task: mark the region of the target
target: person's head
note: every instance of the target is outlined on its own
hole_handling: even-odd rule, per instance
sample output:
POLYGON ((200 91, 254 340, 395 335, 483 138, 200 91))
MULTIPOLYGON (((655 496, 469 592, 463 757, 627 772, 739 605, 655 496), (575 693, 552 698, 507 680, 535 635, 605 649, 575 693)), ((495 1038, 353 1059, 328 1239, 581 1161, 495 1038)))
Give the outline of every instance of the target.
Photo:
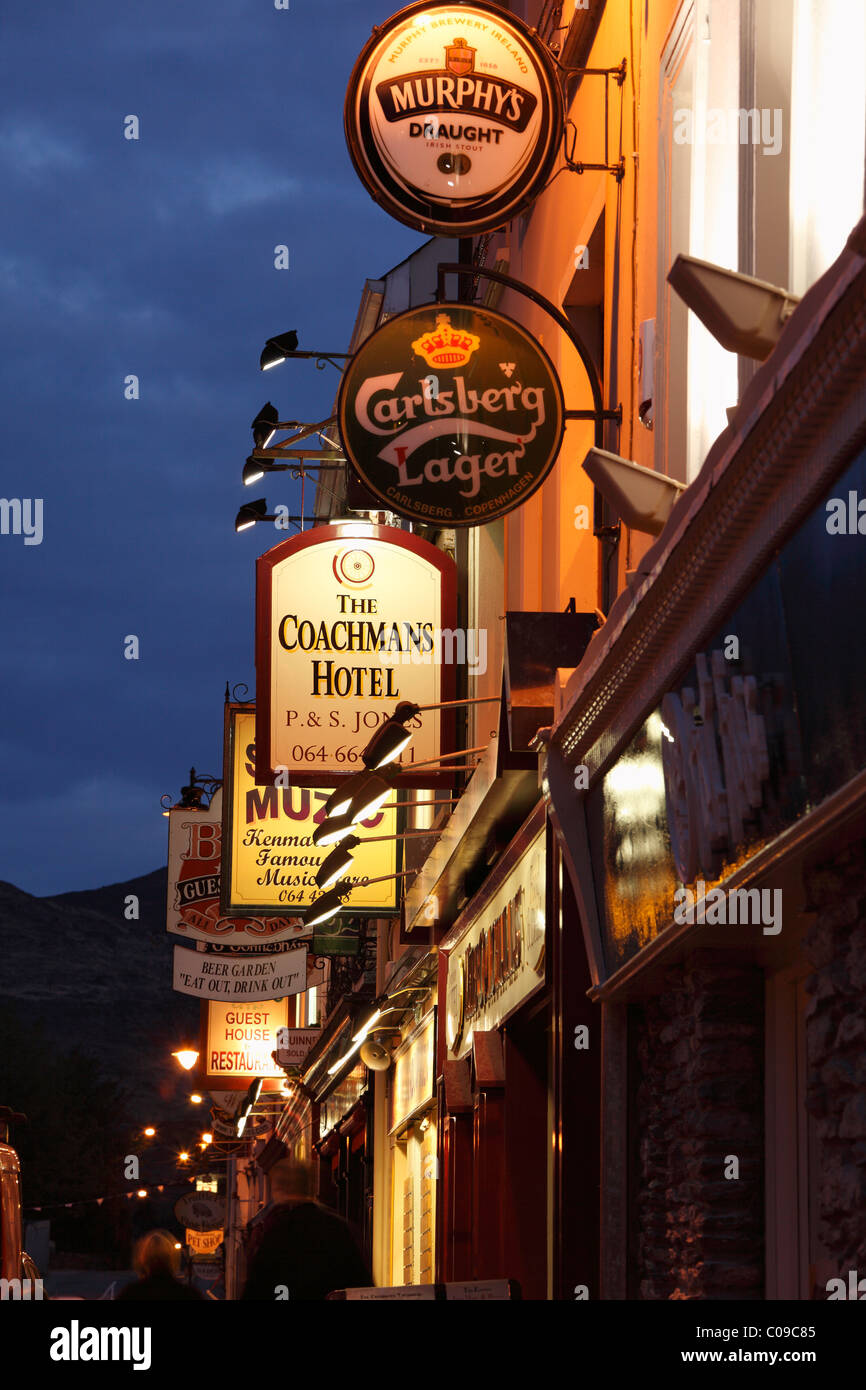
POLYGON ((179 1251, 175 1248, 177 1243, 175 1237, 165 1230, 154 1230, 137 1241, 133 1252, 133 1267, 142 1279, 153 1277, 174 1277, 179 1266, 179 1251))
POLYGON ((274 1203, 311 1201, 315 1200, 315 1174, 312 1164, 292 1158, 286 1157, 274 1164, 269 1173, 271 1197, 274 1203))

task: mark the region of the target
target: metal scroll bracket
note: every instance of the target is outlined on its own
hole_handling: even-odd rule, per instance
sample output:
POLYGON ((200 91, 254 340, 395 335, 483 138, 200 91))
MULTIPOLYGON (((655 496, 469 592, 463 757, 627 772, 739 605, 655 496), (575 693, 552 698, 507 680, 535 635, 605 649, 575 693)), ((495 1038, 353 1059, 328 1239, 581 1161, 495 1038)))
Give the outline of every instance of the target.
POLYGON ((554 304, 532 287, 503 272, 480 268, 470 264, 440 262, 437 268, 436 302, 443 302, 446 298, 445 280, 448 274, 469 277, 470 283, 479 278, 484 278, 512 289, 528 298, 542 309, 553 319, 575 348, 587 374, 593 401, 592 410, 565 409, 565 419, 592 420, 595 426, 595 447, 604 448, 603 425, 607 420, 622 425, 622 405, 612 409, 604 409, 601 382, 594 362, 583 340, 568 318, 554 304))

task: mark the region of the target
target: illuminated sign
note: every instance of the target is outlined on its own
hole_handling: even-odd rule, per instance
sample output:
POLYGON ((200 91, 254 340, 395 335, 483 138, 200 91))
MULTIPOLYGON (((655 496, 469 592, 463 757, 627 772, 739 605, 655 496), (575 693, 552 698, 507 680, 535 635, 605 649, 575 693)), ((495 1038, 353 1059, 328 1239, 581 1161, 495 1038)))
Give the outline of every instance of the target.
POLYGON ((488 900, 482 910, 461 930, 452 945, 445 941, 441 948, 447 955, 446 1012, 446 1044, 449 1058, 459 1058, 471 1052, 473 1031, 489 1031, 499 1026, 543 981, 545 945, 545 834, 542 830, 488 900))
POLYGON ((214 945, 227 942, 232 946, 247 946, 253 943, 273 943, 308 937, 312 935, 299 918, 275 917, 228 917, 221 908, 222 790, 217 790, 207 809, 197 810, 172 809, 169 814, 167 930, 175 934, 214 945))
MULTIPOLYGON (((255 783, 255 710, 249 707, 226 706, 225 797, 223 831, 225 866, 223 881, 223 908, 226 913, 295 912, 310 904, 321 892, 315 885, 315 875, 333 847, 319 849, 311 842, 314 831, 325 819, 324 804, 331 792, 304 787, 260 787, 255 783)), ((343 876, 354 886, 346 910, 357 916, 397 911, 397 841, 393 837, 397 830, 397 811, 391 806, 358 823, 357 833, 362 843, 357 847, 350 872, 343 876)), ((295 991, 281 988, 271 994, 288 994, 295 991)))
POLYGON ((193 1229, 186 1229, 185 1242, 193 1256, 200 1258, 215 1255, 222 1244, 224 1237, 224 1230, 220 1228, 210 1231, 197 1231, 193 1229))
POLYGON ((278 1049, 277 1031, 288 1026, 288 999, 270 1000, 247 1004, 208 1001, 206 1005, 207 1015, 205 1025, 205 1083, 229 1088, 246 1085, 255 1078, 283 1078, 283 1073, 273 1060, 272 1053, 278 1049))
POLYGON ((431 1101, 435 1094, 435 1009, 430 1012, 413 1033, 395 1052, 391 1097, 391 1113, 390 1132, 394 1131, 423 1106, 431 1101))
POLYGON ((501 226, 521 212, 542 189, 555 160, 563 127, 563 105, 553 64, 538 36, 514 16, 494 4, 413 4, 376 29, 361 54, 349 82, 344 113, 346 139, 355 168, 370 194, 394 217, 426 234, 472 235, 501 226))
MULTIPOLYGON (((358 522, 319 527, 286 541, 262 555, 257 563, 255 782, 277 790, 300 787, 322 787, 364 768, 360 757, 376 729, 406 700, 424 707, 450 698, 454 681, 454 646, 440 641, 443 632, 454 635, 456 568, 452 559, 428 542, 401 530, 358 522)), ((451 712, 435 710, 410 722, 413 739, 394 769, 411 775, 412 765, 451 750, 453 743, 451 712)), ((441 774, 417 772, 413 786, 433 786, 441 774)))
POLYGON ((446 526, 471 526, 486 523, 520 506, 544 482, 556 459, 564 430, 564 404, 559 378, 547 354, 520 325, 494 311, 458 303, 443 303, 411 309, 388 320, 365 340, 343 374, 339 399, 339 430, 349 459, 367 487, 390 508, 414 519, 446 526))
POLYGON ((246 1001, 288 996, 303 992, 308 988, 307 975, 308 952, 305 946, 261 955, 236 957, 190 950, 176 945, 174 949, 173 988, 177 992, 201 998, 215 998, 246 1001))

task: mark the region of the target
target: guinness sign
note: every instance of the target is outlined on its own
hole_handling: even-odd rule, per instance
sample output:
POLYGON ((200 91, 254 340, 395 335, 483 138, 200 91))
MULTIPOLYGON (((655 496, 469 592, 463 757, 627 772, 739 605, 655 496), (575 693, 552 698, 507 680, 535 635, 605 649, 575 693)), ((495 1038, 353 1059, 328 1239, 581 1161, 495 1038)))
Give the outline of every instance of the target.
POLYGON ((564 403, 558 377, 546 353, 519 324, 493 311, 456 302, 415 308, 389 320, 363 343, 343 375, 338 407, 340 432, 348 457, 365 484, 390 510, 423 522, 452 526, 481 525, 518 507, 542 484, 557 457, 564 426, 564 403))
POLYGON ((357 172, 373 197, 395 218, 427 234, 472 235, 500 226, 523 210, 544 185, 556 156, 563 124, 562 98, 549 55, 532 30, 496 5, 414 3, 375 31, 359 58, 350 81, 345 104, 345 135, 357 172))

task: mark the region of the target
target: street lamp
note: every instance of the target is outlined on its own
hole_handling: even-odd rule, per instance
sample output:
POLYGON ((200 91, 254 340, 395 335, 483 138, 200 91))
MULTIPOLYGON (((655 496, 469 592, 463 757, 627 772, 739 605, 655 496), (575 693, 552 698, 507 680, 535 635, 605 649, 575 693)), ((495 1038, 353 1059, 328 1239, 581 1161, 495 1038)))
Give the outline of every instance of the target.
POLYGON ((188 1047, 184 1047, 173 1052, 171 1055, 176 1058, 180 1066, 186 1070, 191 1070, 195 1065, 198 1060, 199 1055, 198 1051, 188 1047))

